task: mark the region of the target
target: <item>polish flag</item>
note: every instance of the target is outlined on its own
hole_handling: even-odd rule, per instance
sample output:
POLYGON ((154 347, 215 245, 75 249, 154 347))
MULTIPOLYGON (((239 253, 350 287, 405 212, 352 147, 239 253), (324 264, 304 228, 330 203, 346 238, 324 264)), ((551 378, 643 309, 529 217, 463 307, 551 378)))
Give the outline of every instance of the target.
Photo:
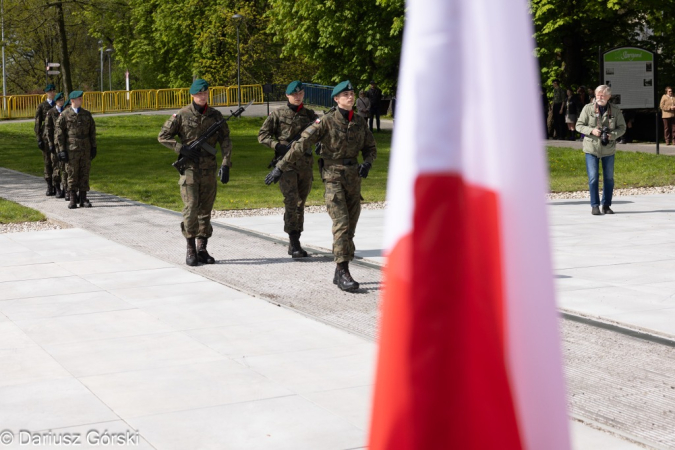
POLYGON ((389 177, 385 245, 388 262, 385 268, 379 355, 369 445, 370 450, 436 450, 499 449, 561 450, 570 448, 561 352, 550 255, 545 199, 547 186, 542 107, 539 96, 532 23, 527 0, 408 0, 399 84, 397 115, 389 177))

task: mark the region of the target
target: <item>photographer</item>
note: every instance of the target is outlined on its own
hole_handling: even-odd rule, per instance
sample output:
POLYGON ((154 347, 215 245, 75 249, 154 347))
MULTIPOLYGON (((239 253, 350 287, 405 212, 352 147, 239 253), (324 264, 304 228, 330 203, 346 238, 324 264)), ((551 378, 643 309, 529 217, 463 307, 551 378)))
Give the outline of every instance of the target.
POLYGON ((595 90, 595 101, 584 107, 576 123, 576 130, 585 135, 583 142, 583 150, 585 154, 592 210, 592 215, 615 214, 610 208, 614 184, 614 163, 616 147, 616 140, 626 132, 626 124, 620 108, 609 103, 611 96, 611 88, 605 85, 600 85, 595 90), (602 162, 603 182, 603 197, 600 203, 598 188, 600 160, 602 162), (602 212, 599 207, 602 202, 602 212))

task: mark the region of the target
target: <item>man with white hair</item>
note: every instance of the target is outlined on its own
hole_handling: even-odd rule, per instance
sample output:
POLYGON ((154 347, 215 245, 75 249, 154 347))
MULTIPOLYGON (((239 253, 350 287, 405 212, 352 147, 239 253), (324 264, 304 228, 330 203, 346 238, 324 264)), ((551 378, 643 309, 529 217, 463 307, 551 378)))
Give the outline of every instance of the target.
POLYGON ((611 208, 612 196, 614 184, 614 163, 617 139, 625 133, 626 125, 623 115, 619 107, 609 103, 611 96, 611 90, 609 86, 601 85, 595 89, 595 101, 586 105, 583 109, 576 123, 576 131, 585 135, 583 142, 583 150, 585 154, 592 210, 592 215, 614 214, 611 208), (602 202, 599 197, 599 168, 602 163, 603 187, 602 202), (599 207, 602 203, 602 213, 599 207))

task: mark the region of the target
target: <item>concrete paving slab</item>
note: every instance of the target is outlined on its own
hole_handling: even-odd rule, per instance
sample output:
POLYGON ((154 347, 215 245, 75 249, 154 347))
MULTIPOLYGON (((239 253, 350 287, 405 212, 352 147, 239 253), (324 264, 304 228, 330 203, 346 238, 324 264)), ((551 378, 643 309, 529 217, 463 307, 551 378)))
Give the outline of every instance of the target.
POLYGON ((14 321, 29 320, 63 316, 132 309, 134 307, 108 292, 100 291, 85 293, 49 296, 0 301, 0 311, 14 321))
POLYGON ((49 278, 74 276, 74 273, 60 266, 53 263, 46 263, 42 264, 38 264, 18 266, 10 266, 0 267, 0 283, 7 281, 23 281, 44 278, 44 274, 49 274, 49 278))
POLYGON ((44 347, 51 357, 76 377, 100 375, 161 368, 179 365, 189 365, 225 359, 221 354, 180 332, 171 332, 91 341, 80 341, 66 344, 46 345, 44 347))
POLYGON ((2 370, 0 370, 0 387, 3 387, 46 380, 70 378, 70 374, 43 350, 37 346, 30 346, 28 347, 0 349, 0 361, 2 361, 2 370))
POLYGON ((65 316, 41 319, 14 321, 32 340, 41 345, 60 344, 132 336, 147 334, 161 333, 172 331, 170 327, 147 314, 136 309, 113 311, 65 316))
POLYGON ((64 378, 0 387, 0 419, 3 429, 18 431, 22 429, 31 430, 45 430, 64 427, 85 425, 93 423, 118 420, 118 416, 77 380, 73 378, 64 378))
POLYGON ((338 389, 326 391, 303 393, 302 397, 321 407, 346 419, 350 423, 358 428, 367 432, 369 428, 370 418, 370 406, 373 394, 373 385, 341 389, 338 389))
POLYGON ((129 423, 142 431, 151 443, 164 450, 181 450, 196 448, 203 450, 244 449, 305 450, 343 450, 357 448, 365 443, 364 432, 344 419, 298 396, 289 396, 281 398, 269 399, 253 402, 249 402, 129 419, 129 423))
POLYGON ((45 278, 32 280, 14 281, 7 281, 0 283, 0 300, 6 300, 36 297, 41 297, 49 295, 72 294, 99 291, 100 288, 77 276, 59 277, 53 278, 47 273, 45 278))
POLYGON ((79 380, 115 412, 125 419, 136 417, 236 403, 242 403, 291 395, 290 390, 230 359, 144 370, 84 377, 79 380))

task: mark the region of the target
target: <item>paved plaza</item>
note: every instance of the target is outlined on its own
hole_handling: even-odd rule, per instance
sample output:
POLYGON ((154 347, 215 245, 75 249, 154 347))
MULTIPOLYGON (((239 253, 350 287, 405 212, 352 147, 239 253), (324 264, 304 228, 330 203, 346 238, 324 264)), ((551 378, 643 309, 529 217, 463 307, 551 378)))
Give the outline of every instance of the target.
MULTIPOLYGON (((303 242, 314 255, 308 262, 293 261, 286 255, 281 215, 217 220, 212 251, 219 264, 189 268, 183 264, 184 244, 176 226, 178 214, 99 193, 93 193, 94 209, 67 211, 64 203, 44 196, 42 180, 0 168, 0 195, 46 212, 51 217, 75 225, 70 229, 0 235, 0 354, 4 358, 0 378, 0 430, 11 430, 13 444, 1 448, 30 448, 19 444, 30 432, 55 435, 74 432, 94 439, 102 433, 138 433, 138 448, 173 449, 365 449, 376 349, 375 343, 383 210, 363 210, 355 241, 363 264, 355 266, 355 278, 369 284, 360 294, 343 294, 329 282, 332 274, 330 220, 326 213, 308 214, 303 242)), ((675 219, 674 195, 616 198, 614 216, 591 217, 589 204, 578 200, 549 202, 558 300, 563 310, 666 336, 674 336, 675 303, 667 291, 675 286, 670 248, 675 244, 667 226, 675 219)), ((574 415, 594 427, 571 420, 575 450, 644 448, 602 430, 613 427, 634 437, 617 419, 601 422, 617 408, 630 414, 635 409, 626 400, 632 389, 613 380, 624 400, 600 410, 590 409, 601 399, 599 382, 620 370, 582 366, 602 358, 602 353, 590 357, 587 348, 654 354, 621 343, 612 348, 584 336, 571 337, 565 326, 565 351, 573 365, 567 370, 574 415)), ((637 441, 656 442, 672 422, 667 413, 660 428, 646 430, 637 441)), ((641 384, 633 397, 642 401, 647 388, 641 384)))

